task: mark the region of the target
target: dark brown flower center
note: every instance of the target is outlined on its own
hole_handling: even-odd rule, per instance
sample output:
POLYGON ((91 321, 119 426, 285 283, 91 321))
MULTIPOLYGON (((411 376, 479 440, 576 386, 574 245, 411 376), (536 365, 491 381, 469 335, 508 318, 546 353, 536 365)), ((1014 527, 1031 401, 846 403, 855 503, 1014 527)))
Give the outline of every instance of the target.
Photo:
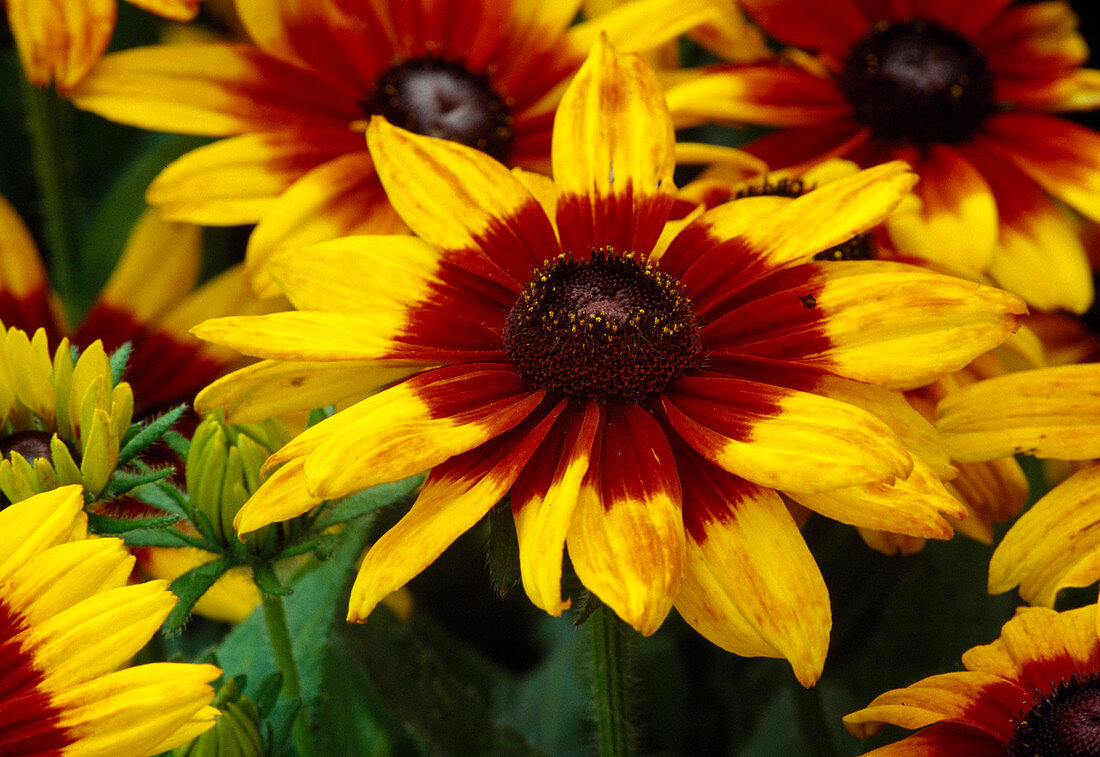
POLYGON ((506 161, 513 136, 512 119, 506 103, 491 87, 488 76, 471 73, 462 64, 431 56, 426 56, 406 61, 383 72, 375 81, 374 92, 364 106, 366 113, 384 115, 391 123, 420 134, 452 140, 481 150, 502 162, 506 161))
POLYGON ((605 402, 622 399, 636 402, 663 389, 668 382, 696 366, 701 349, 694 306, 678 281, 631 254, 619 254, 609 250, 595 250, 590 260, 576 260, 570 255, 562 255, 537 270, 510 311, 504 330, 504 348, 521 375, 543 389, 578 399, 605 402))
POLYGON ((1081 679, 1076 675, 1062 683, 1038 702, 1020 721, 1006 751, 1006 757, 1095 757, 1100 754, 1100 676, 1092 675, 1081 679))
POLYGON ((839 77, 839 86, 853 107, 857 119, 869 127, 876 138, 926 145, 937 142, 953 143, 969 139, 994 110, 993 82, 981 52, 966 38, 938 24, 920 19, 877 24, 852 50, 839 77))
POLYGON ((0 439, 0 457, 10 460, 13 452, 17 452, 31 464, 37 459, 44 459, 52 463, 52 452, 50 446, 52 435, 43 431, 33 430, 27 430, 14 433, 0 439))
MULTIPOLYGON (((748 197, 773 196, 796 198, 815 188, 806 185, 803 179, 782 178, 774 182, 765 177, 762 181, 740 187, 735 193, 734 200, 748 197)), ((825 261, 858 260, 870 260, 875 258, 875 244, 871 232, 864 232, 840 244, 814 255, 814 260, 825 261)))

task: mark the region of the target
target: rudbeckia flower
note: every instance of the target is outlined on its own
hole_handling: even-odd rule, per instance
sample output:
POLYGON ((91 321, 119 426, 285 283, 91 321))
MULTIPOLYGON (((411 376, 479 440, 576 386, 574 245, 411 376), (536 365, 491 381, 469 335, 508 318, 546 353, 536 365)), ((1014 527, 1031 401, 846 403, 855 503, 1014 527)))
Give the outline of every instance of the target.
POLYGON ((1100 738, 1097 711, 1100 694, 1100 650, 1095 619, 1096 605, 1061 613, 1044 608, 1023 608, 1003 626, 1000 637, 991 644, 972 648, 961 656, 965 671, 931 676, 907 687, 882 694, 863 709, 844 717, 845 724, 854 735, 871 736, 885 723, 921 731, 901 741, 866 753, 870 757, 930 757, 941 755, 965 755, 969 757, 1070 757, 1096 754, 1100 738))
MULTIPOLYGON (((23 69, 30 82, 41 88, 53 83, 59 91, 65 92, 78 84, 104 53, 114 30, 117 10, 116 0, 4 0, 8 21, 18 50, 23 69)), ((166 18, 177 21, 189 21, 197 14, 200 0, 129 0, 132 4, 166 18)))
POLYGON ((53 344, 63 336, 81 349, 100 339, 107 351, 114 351, 129 341, 132 347, 126 376, 133 389, 138 411, 192 400, 197 390, 239 364, 241 358, 231 351, 205 344, 188 334, 189 328, 204 319, 221 315, 268 312, 273 306, 254 297, 245 279, 243 267, 236 266, 196 288, 202 257, 201 229, 191 225, 165 221, 157 211, 149 210, 139 218, 107 283, 78 324, 70 324, 52 290, 48 274, 29 231, 11 205, 0 196, 0 321, 31 334, 42 328, 53 344))
POLYGON ((778 61, 744 66, 718 66, 705 76, 669 90, 669 103, 679 125, 712 120, 773 126, 778 129, 746 147, 774 168, 806 165, 830 157, 846 157, 866 167, 892 159, 906 160, 922 178, 915 190, 922 202, 921 212, 887 220, 891 240, 902 254, 920 257, 965 276, 987 273, 999 284, 1041 308, 1085 311, 1094 297, 1086 254, 1059 200, 1094 220, 1100 220, 1100 135, 1054 114, 1100 106, 1100 72, 1080 68, 1088 53, 1067 2, 1009 4, 1009 0, 962 3, 934 0, 806 2, 799 0, 744 0, 739 5, 779 42, 799 47, 778 61))
MULTIPOLYGON (((937 425, 945 444, 961 459, 977 461, 997 459, 1020 453, 1061 460, 1090 461, 1100 458, 1100 363, 1041 368, 988 379, 949 395, 939 404, 937 425)), ((1020 595, 1029 603, 1052 606, 1061 588, 1088 586, 1100 579, 1100 540, 1094 527, 1100 515, 1100 463, 1093 462, 1053 488, 1018 519, 999 544, 990 562, 989 591, 996 594, 1018 586, 1020 595)))
POLYGON ((731 202, 685 222, 666 223, 675 198, 672 124, 654 73, 635 55, 618 57, 603 40, 596 45, 559 105, 553 135, 553 180, 508 169, 475 149, 406 132, 377 117, 367 131, 372 154, 392 202, 416 236, 354 237, 279 256, 271 271, 299 312, 209 321, 195 329, 200 336, 268 360, 203 390, 198 405, 226 405, 231 416, 332 401, 344 409, 304 432, 268 459, 275 471, 237 514, 241 533, 304 511, 323 500, 434 468, 413 508, 366 555, 352 593, 348 619, 362 621, 382 598, 417 574, 510 491, 524 589, 535 605, 556 616, 569 606, 560 593, 564 548, 583 584, 642 634, 653 633, 673 606, 706 637, 739 654, 787 657, 805 685, 819 676, 831 625, 828 598, 820 573, 778 491, 806 494, 827 515, 858 524, 874 523, 944 537, 950 534, 933 496, 892 509, 823 496, 839 487, 883 485, 908 478, 917 464, 887 422, 831 393, 890 410, 881 385, 917 385, 960 366, 1008 335, 1023 303, 999 290, 889 262, 817 263, 812 256, 882 221, 915 180, 899 162, 862 172, 796 199, 764 197, 731 202), (352 405, 354 387, 396 369, 412 375, 352 405))
POLYGON ((116 121, 162 131, 229 138, 181 157, 152 183, 146 198, 173 219, 211 225, 258 224, 250 240, 247 260, 257 291, 271 296, 279 291, 264 270, 264 262, 277 247, 316 242, 352 233, 395 233, 404 227, 387 200, 363 136, 368 119, 377 113, 413 131, 473 146, 511 165, 538 170, 549 168, 550 132, 557 100, 601 29, 625 47, 655 47, 715 14, 710 0, 639 0, 592 21, 570 27, 581 0, 546 3, 541 0, 326 0, 289 4, 280 0, 241 0, 236 8, 251 42, 160 46, 112 54, 72 96, 75 104, 116 121))
POLYGON ((161 663, 119 669, 151 639, 176 602, 165 581, 126 585, 133 561, 118 538, 87 539, 81 488, 73 486, 38 495, 0 511, 0 753, 7 755, 111 755, 115 757, 151 756, 189 741, 213 726, 218 712, 210 705, 215 693, 209 684, 222 673, 212 665, 161 663))

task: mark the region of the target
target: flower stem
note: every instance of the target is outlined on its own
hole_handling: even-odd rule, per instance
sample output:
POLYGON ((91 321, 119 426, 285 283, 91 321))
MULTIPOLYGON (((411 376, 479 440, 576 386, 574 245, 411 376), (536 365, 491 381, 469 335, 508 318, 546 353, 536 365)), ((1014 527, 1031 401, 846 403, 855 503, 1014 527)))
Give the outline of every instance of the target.
POLYGON ((31 142, 31 157, 41 205, 45 239, 49 249, 51 281, 68 307, 73 301, 77 284, 76 265, 80 251, 79 198, 75 175, 75 151, 71 127, 71 107, 52 87, 40 88, 20 77, 26 116, 26 128, 31 142))
POLYGON ((587 623, 590 632, 592 659, 592 671, 599 752, 602 757, 624 757, 633 753, 628 691, 629 675, 629 641, 625 625, 607 605, 602 605, 592 613, 587 623))
MULTIPOLYGON (((282 674, 282 695, 285 700, 301 699, 300 681, 292 650, 292 646, 281 597, 265 593, 261 593, 265 621, 276 663, 282 674)), ((296 715, 293 730, 294 740, 300 757, 308 757, 314 753, 306 705, 303 700, 296 715)))

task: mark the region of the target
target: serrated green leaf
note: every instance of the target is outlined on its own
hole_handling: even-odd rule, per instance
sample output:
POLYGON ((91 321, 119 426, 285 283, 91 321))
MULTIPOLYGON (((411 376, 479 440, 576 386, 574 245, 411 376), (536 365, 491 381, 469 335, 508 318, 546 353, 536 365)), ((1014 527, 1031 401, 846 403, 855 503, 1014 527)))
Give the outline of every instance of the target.
POLYGON ((156 530, 141 530, 131 531, 121 534, 121 538, 128 546, 137 547, 158 547, 171 548, 188 547, 205 548, 209 545, 203 540, 180 532, 174 529, 158 529, 156 530))
POLYGON ((162 516, 132 519, 117 518, 97 513, 88 513, 88 527, 91 532, 101 535, 119 535, 142 529, 164 529, 178 522, 179 518, 175 515, 162 516))
POLYGON ((195 604, 214 583, 232 567, 231 563, 224 559, 216 559, 190 570, 172 581, 169 588, 178 598, 178 602, 162 625, 167 633, 175 633, 181 629, 195 604))
POLYGON ((169 477, 175 473, 175 467, 169 467, 137 473, 132 473, 117 471, 112 475, 100 496, 101 499, 110 499, 128 493, 136 487, 155 482, 169 477))
POLYGON ((137 487, 128 494, 140 501, 165 512, 175 514, 182 518, 190 519, 190 507, 185 495, 169 483, 161 481, 147 486, 137 487))
POLYGON ((381 484, 345 498, 331 505, 319 519, 316 525, 316 530, 323 530, 337 524, 347 522, 361 517, 398 502, 407 497, 419 488, 423 482, 425 476, 417 475, 396 482, 381 484))
POLYGON ((127 464, 148 447, 164 435, 170 427, 180 419, 187 408, 184 404, 167 411, 162 415, 142 427, 131 436, 128 434, 129 439, 120 451, 118 464, 120 466, 127 464))

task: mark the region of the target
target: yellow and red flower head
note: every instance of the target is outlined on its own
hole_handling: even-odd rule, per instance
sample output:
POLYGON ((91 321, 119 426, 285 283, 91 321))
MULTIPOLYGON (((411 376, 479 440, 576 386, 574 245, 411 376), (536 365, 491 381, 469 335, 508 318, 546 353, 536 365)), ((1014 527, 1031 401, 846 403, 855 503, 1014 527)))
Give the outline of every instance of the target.
POLYGON ((1097 713, 1100 708, 1100 648, 1095 619, 1096 605, 1061 613, 1044 608, 1025 608, 1003 626, 1000 637, 991 644, 970 649, 961 656, 965 671, 931 676, 909 686, 884 693, 864 708, 843 718, 853 735, 872 736, 886 723, 921 731, 895 743, 866 753, 875 757, 932 757, 938 755, 966 755, 970 757, 1046 757, 1095 754, 1100 740, 1097 713))
POLYGON ((919 213, 899 215, 886 221, 892 242, 904 255, 915 255, 965 276, 985 273, 1041 308, 1085 311, 1094 297, 1086 253, 1058 200, 1093 219, 1100 219, 1100 135, 1053 114, 1100 106, 1100 72, 1080 68, 1088 53, 1068 2, 1009 4, 1009 0, 962 4, 947 0, 880 2, 876 0, 842 0, 828 4, 786 0, 745 0, 740 6, 778 41, 799 47, 778 61, 742 66, 717 66, 709 74, 669 90, 669 104, 680 125, 707 120, 759 124, 778 128, 747 147, 774 168, 808 165, 829 157, 846 157, 866 167, 892 159, 906 160, 922 178, 915 191, 923 203, 919 213))
POLYGON ((303 512, 319 502, 433 467, 416 504, 369 550, 353 590, 348 618, 362 621, 380 600, 413 577, 511 491, 523 585, 533 603, 555 616, 569 605, 560 592, 565 547, 581 582, 640 632, 653 633, 673 606, 708 639, 741 654, 787 657, 806 685, 820 674, 831 622, 825 583, 777 489, 806 496, 830 515, 860 525, 889 523, 898 529, 942 538, 951 534, 941 512, 961 513, 961 506, 924 483, 927 467, 890 426, 918 415, 881 386, 916 386, 961 366, 1008 335, 1024 306, 1013 295, 893 262, 815 263, 813 256, 881 222, 915 181, 898 162, 860 173, 798 198, 758 197, 727 203, 688 222, 667 223, 674 202, 672 125, 656 77, 636 55, 619 55, 600 40, 561 100, 553 132, 553 180, 506 167, 468 146, 409 133, 376 117, 367 132, 373 158, 394 207, 418 237, 349 237, 277 257, 270 270, 299 312, 209 321, 194 330, 202 337, 267 359, 254 368, 218 381, 198 397, 199 406, 222 405, 238 417, 330 403, 344 409, 298 436, 268 460, 269 477, 236 517, 241 532, 303 512), (888 492, 852 503, 814 498, 841 487, 905 483, 926 494, 891 510, 888 492), (856 404, 882 408, 885 420, 856 404), (393 385, 369 397, 383 379, 393 385))
POLYGON ((212 665, 161 663, 119 669, 151 639, 177 600, 162 581, 127 586, 133 562, 120 540, 111 538, 88 539, 81 489, 73 485, 29 498, 0 511, 0 754, 110 755, 120 757, 140 757, 157 754, 191 740, 213 726, 218 712, 210 704, 215 693, 209 684, 222 673, 212 665))
POLYGON ((547 3, 540 0, 406 0, 397 4, 384 0, 327 0, 289 5, 279 0, 242 0, 236 7, 251 42, 143 48, 109 56, 72 96, 75 104, 115 120, 156 130, 229 138, 188 154, 168 167, 149 188, 148 199, 173 219, 216 225, 259 223, 249 243, 248 264, 257 291, 271 296, 279 291, 263 267, 269 256, 281 246, 299 246, 353 233, 396 233, 405 226, 389 205, 362 135, 369 117, 379 114, 413 131, 475 146, 510 164, 540 171, 548 169, 553 114, 563 88, 602 29, 625 47, 655 47, 716 14, 712 0, 639 0, 591 21, 571 27, 581 0, 547 3))

